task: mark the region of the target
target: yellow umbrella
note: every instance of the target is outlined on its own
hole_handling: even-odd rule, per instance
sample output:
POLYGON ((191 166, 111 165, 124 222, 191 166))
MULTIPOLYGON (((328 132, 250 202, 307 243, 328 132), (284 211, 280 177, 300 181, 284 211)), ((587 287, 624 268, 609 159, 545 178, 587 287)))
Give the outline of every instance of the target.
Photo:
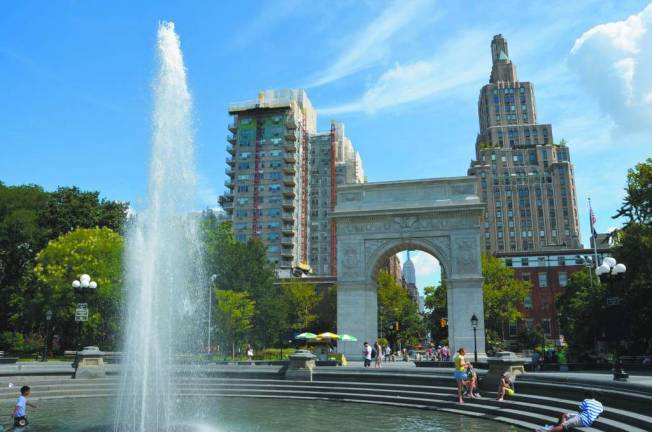
POLYGON ((321 339, 336 340, 340 338, 337 334, 329 332, 325 332, 320 334, 318 334, 316 338, 321 339))

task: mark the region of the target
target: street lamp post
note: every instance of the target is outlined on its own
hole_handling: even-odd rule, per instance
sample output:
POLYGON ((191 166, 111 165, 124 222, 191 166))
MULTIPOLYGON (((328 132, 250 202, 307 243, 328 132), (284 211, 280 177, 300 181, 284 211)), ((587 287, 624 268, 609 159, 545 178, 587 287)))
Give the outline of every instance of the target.
POLYGON ((88 320, 88 308, 87 303, 83 302, 85 298, 84 294, 87 289, 94 291, 98 286, 96 282, 91 280, 91 277, 87 274, 82 274, 79 279, 72 282, 72 286, 74 289, 79 291, 82 302, 77 304, 75 319, 78 323, 79 343, 80 350, 83 349, 82 330, 82 323, 88 320))
POLYGON ((478 361, 477 352, 477 329, 479 321, 474 312, 471 318, 471 324, 473 329, 474 335, 474 363, 476 363, 476 365, 478 361))
POLYGON ((209 297, 208 318, 207 341, 208 346, 207 349, 209 356, 211 352, 211 330, 212 318, 213 288, 218 276, 214 274, 210 277, 209 290, 209 297))
POLYGON ((46 328, 44 344, 44 348, 42 361, 45 362, 47 361, 48 350, 49 334, 49 328, 53 313, 52 310, 48 309, 46 313, 46 328))
MULTIPOLYGON (((616 276, 625 273, 627 269, 625 265, 616 261, 613 257, 605 257, 602 263, 595 271, 598 277, 605 275, 609 275, 616 276)), ((613 380, 628 380, 628 374, 623 367, 618 354, 618 349, 615 347, 613 371, 613 380)), ((607 298, 607 306, 615 306, 620 304, 620 299, 616 296, 607 298)))

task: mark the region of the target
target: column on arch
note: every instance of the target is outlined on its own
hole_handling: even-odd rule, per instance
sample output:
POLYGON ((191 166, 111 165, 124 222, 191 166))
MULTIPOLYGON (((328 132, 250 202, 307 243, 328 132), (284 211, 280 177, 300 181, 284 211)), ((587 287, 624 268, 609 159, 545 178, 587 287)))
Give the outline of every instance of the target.
POLYGON ((480 357, 485 357, 485 335, 482 285, 483 277, 472 277, 458 278, 452 277, 447 279, 448 324, 449 342, 450 350, 454 352, 463 347, 468 354, 467 359, 471 359, 474 351, 474 333, 470 318, 475 314, 478 319, 477 334, 477 352, 480 357))
POLYGON ((377 296, 375 284, 370 281, 359 281, 357 282, 338 282, 337 291, 337 333, 353 335, 357 338, 359 342, 338 342, 338 352, 343 352, 348 360, 362 360, 362 344, 366 341, 372 345, 377 338, 378 332, 377 324, 378 318, 377 296))

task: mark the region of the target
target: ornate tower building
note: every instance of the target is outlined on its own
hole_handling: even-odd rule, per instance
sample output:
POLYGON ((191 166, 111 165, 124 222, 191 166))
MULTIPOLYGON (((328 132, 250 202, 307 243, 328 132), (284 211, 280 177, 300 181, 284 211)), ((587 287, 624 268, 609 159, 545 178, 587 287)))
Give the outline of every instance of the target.
POLYGON ((553 248, 580 248, 580 238, 574 175, 568 148, 564 141, 555 142, 551 124, 538 124, 533 83, 518 81, 515 65, 510 60, 507 40, 501 35, 495 35, 491 43, 492 69, 489 83, 482 87, 479 97, 478 108, 480 130, 475 144, 476 156, 467 172, 477 177, 479 194, 487 206, 485 214, 482 235, 485 250, 492 252, 532 251, 553 248))

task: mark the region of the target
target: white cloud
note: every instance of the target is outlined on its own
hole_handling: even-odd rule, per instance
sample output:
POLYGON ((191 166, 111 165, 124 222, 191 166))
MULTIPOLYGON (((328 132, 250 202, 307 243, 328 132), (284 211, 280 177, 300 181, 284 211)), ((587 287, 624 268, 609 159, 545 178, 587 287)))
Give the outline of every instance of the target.
POLYGON ((382 13, 357 33, 346 38, 348 48, 343 53, 334 63, 321 72, 312 81, 309 87, 321 86, 355 73, 372 65, 385 57, 388 53, 388 41, 400 30, 406 26, 416 18, 420 18, 430 0, 414 0, 407 2, 395 0, 381 12, 382 13))
POLYGON ((259 39, 264 37, 267 32, 285 19, 294 14, 303 7, 303 0, 285 0, 280 2, 275 2, 263 3, 258 14, 249 20, 247 24, 239 29, 232 38, 231 42, 235 48, 240 48, 251 44, 259 39))
POLYGON ((576 73, 587 92, 596 99, 602 111, 610 117, 621 131, 645 132, 650 133, 652 120, 652 47, 652 3, 638 14, 630 16, 625 20, 598 25, 585 32, 575 42, 568 60, 569 68, 576 73))
POLYGON ((453 89, 459 89, 468 85, 473 85, 474 90, 480 79, 487 76, 487 65, 490 58, 486 55, 486 36, 483 32, 469 31, 461 35, 457 35, 448 40, 434 57, 404 65, 397 63, 391 68, 385 71, 358 99, 340 105, 318 109, 320 112, 328 115, 359 111, 371 113, 381 110, 423 100, 443 92, 453 89), (487 58, 487 62, 478 61, 478 58, 487 58))

